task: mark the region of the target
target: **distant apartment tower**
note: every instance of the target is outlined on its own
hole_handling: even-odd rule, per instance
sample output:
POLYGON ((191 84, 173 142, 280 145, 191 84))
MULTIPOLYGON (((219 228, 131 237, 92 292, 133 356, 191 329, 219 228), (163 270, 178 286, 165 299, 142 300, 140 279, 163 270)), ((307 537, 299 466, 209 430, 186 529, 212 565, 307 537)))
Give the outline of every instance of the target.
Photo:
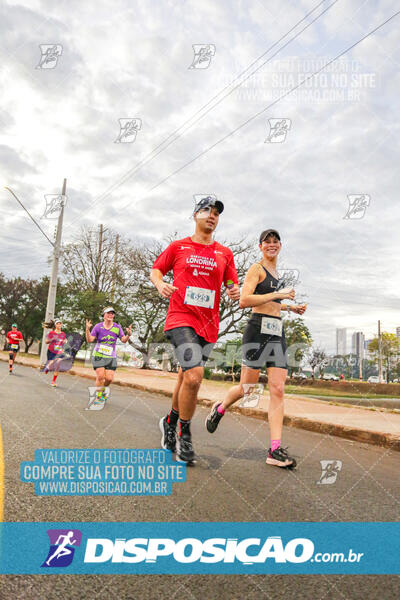
POLYGON ((400 327, 397 327, 396 330, 396 337, 399 338, 400 338, 400 327))
POLYGON ((370 351, 369 350, 369 345, 373 340, 371 339, 369 339, 364 341, 364 357, 368 359, 371 359, 372 355, 370 351))
POLYGON ((345 328, 337 328, 336 331, 336 355, 341 356, 346 355, 346 345, 347 329, 345 328))
POLYGON ((358 358, 359 360, 363 360, 365 355, 364 356, 364 351, 365 337, 363 333, 364 332, 355 332, 352 336, 352 354, 355 354, 358 358))

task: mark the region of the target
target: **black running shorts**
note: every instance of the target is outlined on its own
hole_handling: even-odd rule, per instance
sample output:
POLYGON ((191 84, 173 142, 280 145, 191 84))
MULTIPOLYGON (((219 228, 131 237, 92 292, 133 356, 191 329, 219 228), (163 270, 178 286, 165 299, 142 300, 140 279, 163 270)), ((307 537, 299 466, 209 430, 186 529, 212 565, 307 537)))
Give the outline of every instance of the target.
POLYGON ((174 347, 176 358, 183 372, 192 368, 205 365, 212 351, 214 344, 207 341, 202 337, 191 327, 187 326, 172 328, 164 333, 174 347))
POLYGON ((17 353, 19 350, 19 344, 18 347, 14 348, 10 347, 12 346, 9 342, 8 347, 8 352, 11 353, 17 353))
POLYGON ((253 313, 247 324, 243 335, 242 346, 242 365, 255 369, 274 367, 287 369, 286 348, 285 336, 282 326, 282 336, 261 333, 262 321, 263 317, 267 317, 267 319, 275 319, 281 323, 281 317, 273 317, 256 313, 253 313))

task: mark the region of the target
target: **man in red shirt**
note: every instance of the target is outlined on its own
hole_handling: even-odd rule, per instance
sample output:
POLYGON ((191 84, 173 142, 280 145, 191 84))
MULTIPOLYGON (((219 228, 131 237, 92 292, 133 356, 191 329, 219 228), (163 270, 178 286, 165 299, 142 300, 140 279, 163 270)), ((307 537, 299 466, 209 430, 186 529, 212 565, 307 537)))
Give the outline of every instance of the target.
POLYGON ((22 340, 23 342, 23 337, 21 332, 17 329, 17 325, 15 322, 12 326, 12 330, 8 332, 6 336, 8 344, 9 358, 9 374, 13 374, 13 365, 16 355, 19 350, 19 345, 22 340))
POLYGON ((196 224, 195 232, 193 236, 172 242, 154 263, 150 278, 162 297, 171 298, 164 329, 166 336, 174 346, 176 357, 180 365, 177 384, 173 393, 172 408, 168 415, 160 420, 160 428, 162 432, 162 447, 176 452, 176 426, 179 420, 177 459, 192 465, 195 459, 190 432, 190 423, 195 411, 198 391, 203 377, 204 366, 218 337, 219 325, 219 307, 222 282, 226 286, 228 296, 233 300, 238 300, 240 295, 237 273, 232 251, 213 240, 212 236, 224 207, 222 202, 209 196, 201 199, 196 205, 193 216, 196 224), (172 285, 163 281, 163 277, 169 270, 173 271, 174 280, 172 285))

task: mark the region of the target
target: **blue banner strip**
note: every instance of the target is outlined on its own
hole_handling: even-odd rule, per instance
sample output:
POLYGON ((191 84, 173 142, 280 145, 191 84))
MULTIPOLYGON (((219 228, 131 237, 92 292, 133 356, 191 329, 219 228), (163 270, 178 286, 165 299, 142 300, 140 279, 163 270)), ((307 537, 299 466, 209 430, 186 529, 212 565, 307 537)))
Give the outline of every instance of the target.
POLYGON ((74 523, 68 522, 22 523, 0 523, 1 543, 1 574, 243 574, 400 574, 400 523, 331 523, 229 522, 215 523, 88 522, 74 523))

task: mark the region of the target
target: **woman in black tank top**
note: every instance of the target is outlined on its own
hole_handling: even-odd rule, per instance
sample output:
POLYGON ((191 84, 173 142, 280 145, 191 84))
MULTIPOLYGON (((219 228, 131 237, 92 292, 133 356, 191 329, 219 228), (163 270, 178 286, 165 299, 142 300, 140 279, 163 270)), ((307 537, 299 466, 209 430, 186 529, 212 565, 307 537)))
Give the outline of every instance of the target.
POLYGON ((215 404, 206 421, 206 426, 210 434, 214 432, 226 409, 244 396, 248 406, 256 406, 261 392, 257 389, 260 370, 265 366, 267 370, 270 398, 268 412, 271 442, 267 457, 266 463, 276 466, 292 468, 296 466, 296 462, 281 445, 284 410, 284 387, 287 375, 286 346, 281 317, 281 310, 289 311, 302 315, 306 309, 306 305, 290 305, 280 303, 285 299, 294 300, 295 294, 293 288, 285 287, 283 282, 279 280, 276 269, 278 256, 282 246, 279 233, 275 230, 271 229, 263 232, 260 237, 259 247, 263 255, 261 261, 252 265, 248 270, 241 293, 240 302, 241 308, 252 308, 252 313, 243 335, 242 346, 242 366, 240 384, 232 387, 223 402, 215 404))
MULTIPOLYGON (((256 286, 253 293, 256 295, 269 294, 275 292, 279 284, 279 280, 268 271, 265 266, 258 262, 264 271, 265 276, 256 286)), ((281 298, 277 298, 272 300, 274 302, 281 303, 281 298)), ((262 277, 262 271, 261 274, 262 277)))

